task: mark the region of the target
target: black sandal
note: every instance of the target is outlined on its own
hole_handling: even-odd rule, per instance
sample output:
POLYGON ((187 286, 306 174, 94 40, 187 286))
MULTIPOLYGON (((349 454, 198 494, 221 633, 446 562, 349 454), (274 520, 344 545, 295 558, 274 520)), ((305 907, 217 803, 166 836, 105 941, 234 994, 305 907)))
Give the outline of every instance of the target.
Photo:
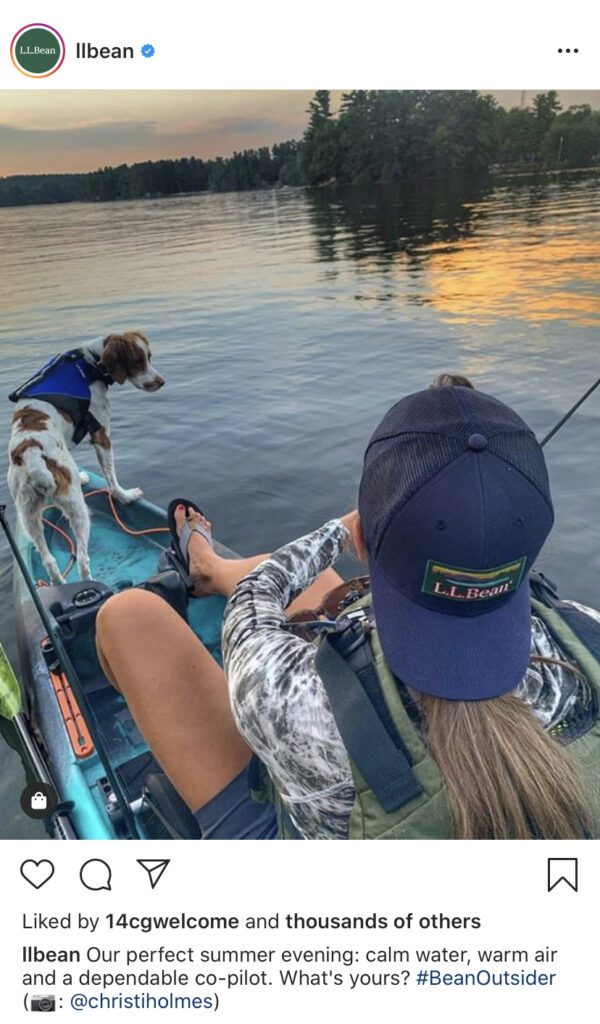
POLYGON ((178 568, 185 572, 188 588, 193 592, 194 584, 190 577, 189 566, 189 544, 193 532, 198 532, 213 546, 213 540, 211 530, 195 522, 191 524, 186 520, 181 535, 178 535, 175 518, 176 507, 183 506, 186 510, 190 508, 204 516, 203 510, 191 500, 180 498, 176 498, 170 502, 167 512, 167 522, 172 537, 170 552, 173 558, 178 564, 178 568))

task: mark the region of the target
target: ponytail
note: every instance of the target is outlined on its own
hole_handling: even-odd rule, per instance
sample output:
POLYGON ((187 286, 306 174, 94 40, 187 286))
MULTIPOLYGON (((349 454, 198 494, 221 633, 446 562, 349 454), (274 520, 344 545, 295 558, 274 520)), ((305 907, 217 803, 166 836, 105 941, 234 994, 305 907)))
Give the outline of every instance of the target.
POLYGON ((420 699, 427 743, 445 781, 457 839, 588 839, 593 832, 592 816, 576 765, 568 750, 543 729, 528 705, 514 694, 478 701, 451 701, 423 694, 420 699))

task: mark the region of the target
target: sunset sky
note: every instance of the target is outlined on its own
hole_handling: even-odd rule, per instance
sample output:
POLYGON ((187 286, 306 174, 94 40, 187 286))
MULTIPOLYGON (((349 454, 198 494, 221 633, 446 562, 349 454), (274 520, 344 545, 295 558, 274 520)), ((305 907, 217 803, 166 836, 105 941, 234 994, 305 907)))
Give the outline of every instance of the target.
MULTIPOLYGON (((234 151, 301 137, 306 123, 306 110, 312 91, 60 91, 0 90, 0 176, 23 173, 44 173, 91 170, 105 165, 193 155, 204 158, 230 155, 234 151)), ((595 108, 600 107, 600 92, 560 92, 562 106, 588 102, 595 108)), ((520 91, 493 91, 504 107, 520 105, 520 91)), ((528 91, 525 102, 530 102, 536 92, 528 91)), ((334 108, 341 94, 333 92, 334 108)))

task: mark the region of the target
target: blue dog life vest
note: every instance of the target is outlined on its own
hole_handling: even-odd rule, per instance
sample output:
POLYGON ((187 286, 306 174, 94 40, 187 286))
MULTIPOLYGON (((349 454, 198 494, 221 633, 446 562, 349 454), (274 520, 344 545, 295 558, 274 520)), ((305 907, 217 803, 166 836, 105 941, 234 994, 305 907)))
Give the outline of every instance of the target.
POLYGON ((62 412, 66 413, 72 421, 74 430, 73 441, 76 445, 88 434, 92 434, 100 429, 101 425, 90 412, 91 394, 90 385, 99 379, 108 386, 114 382, 112 378, 102 370, 98 364, 94 365, 85 358, 81 349, 74 349, 52 358, 33 376, 8 396, 11 401, 16 402, 26 399, 35 399, 49 403, 62 412))

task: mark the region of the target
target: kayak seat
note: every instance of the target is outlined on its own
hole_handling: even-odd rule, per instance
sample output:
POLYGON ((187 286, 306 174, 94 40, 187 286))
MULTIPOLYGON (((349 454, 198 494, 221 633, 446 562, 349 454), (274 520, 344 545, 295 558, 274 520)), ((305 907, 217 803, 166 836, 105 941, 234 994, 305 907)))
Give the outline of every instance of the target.
MULTIPOLYGON (((154 759, 136 725, 122 696, 115 691, 103 674, 95 651, 95 621, 99 610, 114 591, 106 585, 94 580, 43 588, 38 593, 55 622, 62 641, 75 669, 84 717, 95 725, 95 731, 102 740, 104 752, 110 759, 128 800, 132 803, 142 799, 140 814, 144 830, 149 838, 201 839, 201 832, 195 818, 154 759)), ((186 596, 179 575, 172 571, 164 571, 141 586, 157 593, 184 617, 186 596)), ((56 658, 51 645, 45 649, 48 666, 56 658)))
POLYGON ((63 640, 67 643, 80 633, 88 628, 90 617, 94 620, 101 605, 113 593, 112 589, 101 581, 78 581, 55 586, 43 587, 37 591, 47 611, 49 611, 59 627, 63 640))
POLYGON ((81 581, 42 588, 38 592, 46 610, 50 613, 58 628, 60 636, 77 671, 80 686, 87 697, 97 692, 111 687, 102 672, 96 656, 94 642, 96 617, 101 606, 112 595, 113 590, 104 583, 95 581, 81 581))

